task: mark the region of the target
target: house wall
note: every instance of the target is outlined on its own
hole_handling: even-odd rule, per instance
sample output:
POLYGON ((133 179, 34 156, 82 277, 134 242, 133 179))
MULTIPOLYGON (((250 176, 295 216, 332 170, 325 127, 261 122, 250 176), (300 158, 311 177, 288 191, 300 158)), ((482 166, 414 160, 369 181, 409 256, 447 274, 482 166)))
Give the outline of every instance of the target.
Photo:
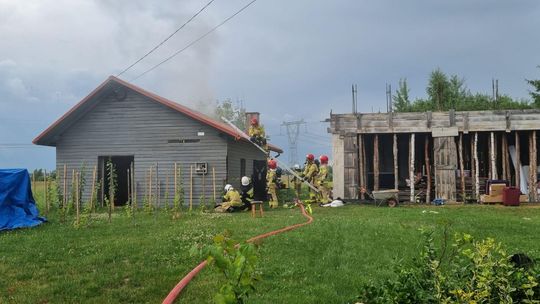
MULTIPOLYGON (((112 96, 105 97, 89 112, 70 127, 57 142, 56 152, 59 186, 63 188, 63 178, 64 164, 67 168, 67 188, 69 193, 73 170, 80 170, 84 163, 85 168, 86 184, 83 195, 83 201, 88 200, 91 192, 92 168, 98 164, 98 156, 107 156, 114 155, 121 156, 134 155, 134 163, 138 205, 142 205, 142 199, 145 193, 145 177, 150 167, 157 165, 160 188, 161 206, 164 202, 165 192, 168 187, 172 202, 174 182, 174 163, 177 162, 182 174, 186 203, 188 203, 190 184, 190 167, 197 162, 207 162, 209 166, 209 174, 205 176, 205 194, 209 199, 212 195, 212 168, 215 168, 216 184, 220 185, 226 178, 227 137, 213 128, 155 102, 129 89, 125 100, 119 101, 112 96), (168 143, 168 141, 177 139, 201 139, 196 143, 168 143), (198 131, 204 132, 204 136, 197 136, 198 131)), ((193 203, 197 204, 203 192, 203 176, 193 174, 193 203)), ((157 190, 153 181, 154 198, 157 190)), ((156 170, 152 178, 156 181, 156 170)))
POLYGON ((266 160, 267 156, 263 152, 256 148, 253 144, 243 141, 237 141, 229 137, 228 144, 228 150, 227 159, 228 167, 227 174, 227 183, 232 185, 238 189, 240 185, 242 175, 241 174, 241 159, 245 159, 246 168, 245 174, 249 177, 251 177, 253 170, 253 160, 266 160))

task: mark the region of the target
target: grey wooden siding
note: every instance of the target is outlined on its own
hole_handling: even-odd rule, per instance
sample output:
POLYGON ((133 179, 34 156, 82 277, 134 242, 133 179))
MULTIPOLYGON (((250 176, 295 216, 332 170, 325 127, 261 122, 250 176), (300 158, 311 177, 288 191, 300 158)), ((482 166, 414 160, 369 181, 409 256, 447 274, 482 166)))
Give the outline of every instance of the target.
POLYGON ((245 159, 246 163, 246 176, 251 177, 253 170, 253 160, 265 160, 267 156, 250 143, 243 141, 236 141, 230 138, 228 142, 228 156, 227 161, 228 165, 227 176, 227 182, 234 186, 238 188, 240 185, 241 176, 240 167, 241 159, 245 159))
MULTIPOLYGON (((215 129, 155 102, 129 89, 127 97, 124 101, 118 101, 112 97, 106 97, 93 109, 69 128, 58 141, 56 151, 59 186, 63 187, 63 166, 67 165, 67 173, 68 190, 70 186, 72 170, 78 170, 85 163, 87 185, 84 190, 83 200, 89 200, 92 169, 97 164, 98 156, 108 156, 112 155, 123 156, 134 155, 135 177, 137 185, 137 203, 141 205, 145 190, 145 176, 149 168, 158 164, 159 174, 161 205, 165 204, 166 177, 169 176, 169 190, 172 202, 173 192, 173 174, 174 162, 178 163, 182 171, 182 178, 184 185, 186 205, 189 201, 190 177, 190 166, 197 162, 207 162, 209 166, 209 173, 205 178, 205 197, 212 198, 212 168, 216 169, 216 185, 221 185, 226 178, 227 137, 215 129), (201 139, 196 143, 167 143, 172 139, 201 139), (197 137, 198 130, 206 134, 201 137, 197 137)), ((193 174, 193 203, 197 204, 203 192, 203 183, 202 176, 193 174)), ((156 189, 154 184, 154 194, 156 189)))

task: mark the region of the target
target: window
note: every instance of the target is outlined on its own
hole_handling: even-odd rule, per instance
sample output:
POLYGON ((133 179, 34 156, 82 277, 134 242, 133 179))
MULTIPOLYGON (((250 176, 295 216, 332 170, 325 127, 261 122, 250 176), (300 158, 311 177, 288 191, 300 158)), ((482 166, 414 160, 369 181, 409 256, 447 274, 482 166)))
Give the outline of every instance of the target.
POLYGON ((244 159, 240 159, 240 177, 246 176, 246 160, 244 159))

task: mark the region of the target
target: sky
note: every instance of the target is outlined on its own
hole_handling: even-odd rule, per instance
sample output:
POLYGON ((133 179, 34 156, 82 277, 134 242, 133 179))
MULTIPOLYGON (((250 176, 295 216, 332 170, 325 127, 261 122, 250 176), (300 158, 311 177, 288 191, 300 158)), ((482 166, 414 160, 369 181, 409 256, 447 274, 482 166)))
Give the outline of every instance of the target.
MULTIPOLYGON (((471 92, 491 93, 491 79, 498 79, 500 92, 516 98, 529 98, 526 79, 540 79, 540 2, 536 0, 506 1, 459 0, 449 1, 420 0, 396 1, 332 0, 259 0, 214 32, 163 65, 135 80, 137 76, 199 37, 247 4, 249 0, 215 0, 206 10, 152 54, 120 77, 157 94, 202 111, 210 112, 215 102, 228 99, 243 103, 247 110, 259 112, 272 142, 285 149, 284 161, 289 149, 284 121, 304 120, 298 143, 298 158, 302 160, 306 153, 331 155, 331 141, 324 121, 330 114, 351 112, 351 84, 357 84, 359 112, 386 111, 385 87, 388 82, 395 88, 402 77, 408 79, 411 99, 426 97, 425 89, 430 72, 439 67, 444 73, 462 76, 471 92)), ((115 1, 111 0, 0 0, 0 168, 55 168, 55 148, 31 145, 33 139, 109 76, 117 74, 147 52, 175 30, 210 0, 115 1)))

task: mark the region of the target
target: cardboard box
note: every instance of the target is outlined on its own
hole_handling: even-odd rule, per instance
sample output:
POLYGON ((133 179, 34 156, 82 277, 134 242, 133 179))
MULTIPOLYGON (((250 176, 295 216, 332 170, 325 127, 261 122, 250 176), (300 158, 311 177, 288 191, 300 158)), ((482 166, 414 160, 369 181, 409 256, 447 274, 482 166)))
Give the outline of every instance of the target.
POLYGON ((491 204, 498 203, 502 203, 503 201, 503 199, 502 194, 500 195, 481 195, 481 197, 480 199, 481 203, 493 203, 491 204))
POLYGON ((520 195, 519 201, 521 202, 519 203, 525 203, 529 201, 528 195, 520 195))
POLYGON ((502 195, 503 193, 503 191, 506 186, 505 184, 491 184, 490 186, 490 190, 489 195, 502 195))

